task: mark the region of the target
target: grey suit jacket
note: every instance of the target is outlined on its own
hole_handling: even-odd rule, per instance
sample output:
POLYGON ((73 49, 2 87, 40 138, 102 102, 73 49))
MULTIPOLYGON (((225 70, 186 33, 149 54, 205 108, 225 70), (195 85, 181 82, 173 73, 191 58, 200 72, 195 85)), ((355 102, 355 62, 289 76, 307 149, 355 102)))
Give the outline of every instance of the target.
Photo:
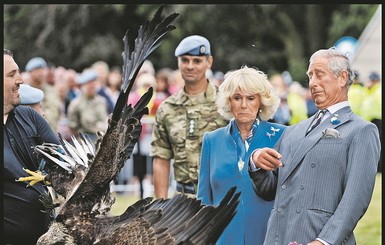
POLYGON ((364 214, 370 202, 374 186, 380 152, 379 134, 375 125, 366 121, 351 112, 350 107, 344 107, 337 112, 340 122, 332 125, 330 116, 305 137, 305 134, 314 117, 287 128, 275 146, 276 150, 282 154, 282 162, 286 165, 274 171, 259 170, 255 172, 249 172, 256 192, 259 196, 267 200, 275 197, 275 202, 268 221, 268 228, 264 244, 269 245, 286 245, 293 240, 303 244, 319 238, 333 245, 342 244, 355 244, 353 231, 357 223, 364 214), (331 131, 336 130, 341 134, 337 138, 330 135, 322 135, 326 130, 331 131))

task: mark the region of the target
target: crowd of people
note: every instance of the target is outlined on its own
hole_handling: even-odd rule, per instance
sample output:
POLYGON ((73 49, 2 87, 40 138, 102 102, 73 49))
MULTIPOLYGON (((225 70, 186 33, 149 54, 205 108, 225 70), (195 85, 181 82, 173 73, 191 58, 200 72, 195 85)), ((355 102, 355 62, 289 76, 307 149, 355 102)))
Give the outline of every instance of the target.
MULTIPOLYGON (((375 72, 362 81, 358 73, 352 70, 348 59, 335 48, 319 50, 311 56, 307 73, 309 80, 308 87, 303 86, 286 71, 268 76, 257 68, 245 66, 224 73, 211 71, 214 61, 209 40, 202 36, 192 35, 181 40, 174 53, 179 69, 161 68, 156 70, 150 60, 145 60, 126 103, 134 105, 150 86, 154 88, 154 93, 148 105, 149 114, 142 117, 142 133, 131 158, 120 174, 116 185, 140 184, 141 198, 150 194, 157 198, 166 198, 177 193, 194 196, 211 205, 218 205, 229 188, 235 186, 242 191, 236 216, 216 244, 275 244, 287 244, 292 241, 300 241, 306 244, 355 244, 353 230, 369 205, 377 171, 381 171, 381 77, 375 72), (143 180, 153 186, 153 193, 144 193, 143 180)), ((38 169, 36 157, 30 147, 43 142, 60 143, 55 135, 60 134, 69 141, 81 132, 95 142, 100 136, 98 132, 107 130, 108 115, 112 112, 120 92, 122 74, 119 67, 110 67, 105 61, 97 61, 82 71, 49 65, 43 57, 32 57, 22 73, 10 52, 4 48, 4 148, 7 152, 5 162, 5 225, 10 243, 19 242, 11 240, 23 229, 32 241, 46 228, 50 217, 31 210, 31 220, 25 221, 23 216, 15 216, 16 208, 27 210, 32 208, 21 206, 12 194, 18 192, 26 196, 27 203, 38 200, 37 195, 45 190, 43 185, 36 185, 34 194, 13 180, 23 175, 22 166, 38 169), (20 103, 33 108, 19 107, 20 103), (34 221, 41 225, 32 227, 34 221)))
MULTIPOLYGON (((77 72, 73 69, 69 68, 49 66, 42 57, 34 57, 27 64, 22 75, 26 84, 42 90, 45 95, 41 103, 44 112, 44 116, 55 133, 59 133, 71 142, 70 134, 78 135, 78 131, 88 135, 91 139, 97 140, 97 131, 106 129, 108 115, 112 112, 120 91, 122 75, 119 67, 110 67, 105 61, 97 61, 81 72, 77 72)), ((134 154, 139 154, 145 161, 146 183, 152 185, 152 176, 153 168, 151 152, 151 138, 156 112, 159 106, 165 99, 178 92, 185 85, 180 69, 161 68, 156 71, 151 61, 147 59, 142 67, 141 71, 129 97, 129 103, 134 105, 140 97, 150 86, 156 89, 148 106, 150 111, 149 115, 143 118, 143 132, 141 136, 141 152, 134 154)), ((278 94, 280 101, 277 111, 269 121, 289 126, 309 118, 318 111, 311 97, 310 90, 297 81, 293 80, 289 72, 285 71, 281 73, 272 74, 268 79, 278 94)), ((354 112, 368 121, 375 123, 381 133, 381 80, 378 72, 372 72, 367 79, 362 79, 356 71, 356 76, 349 90, 349 101, 354 112)), ((134 167, 135 162, 130 161, 129 165, 121 172, 119 184, 137 183, 134 167)), ((208 66, 205 73, 207 79, 218 87, 224 81, 224 75, 221 71, 213 72, 208 66)), ((382 172, 380 163, 377 171, 382 172)))

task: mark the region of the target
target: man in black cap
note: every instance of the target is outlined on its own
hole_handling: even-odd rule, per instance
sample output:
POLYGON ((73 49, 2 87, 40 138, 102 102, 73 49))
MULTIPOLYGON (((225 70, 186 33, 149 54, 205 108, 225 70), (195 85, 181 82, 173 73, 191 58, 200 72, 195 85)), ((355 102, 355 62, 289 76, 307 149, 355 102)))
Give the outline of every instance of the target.
POLYGON ((167 198, 168 194, 170 173, 170 164, 172 159, 177 192, 191 195, 195 195, 198 179, 198 174, 200 163, 200 156, 203 134, 208 131, 227 125, 228 121, 221 117, 217 110, 215 103, 215 99, 217 91, 217 87, 206 78, 206 71, 211 68, 213 60, 211 53, 210 44, 206 38, 198 35, 192 35, 183 39, 177 47, 175 51, 178 63, 178 67, 184 81, 184 86, 181 90, 164 100, 157 110, 151 146, 150 156, 154 157, 153 166, 154 188, 156 198, 167 198))

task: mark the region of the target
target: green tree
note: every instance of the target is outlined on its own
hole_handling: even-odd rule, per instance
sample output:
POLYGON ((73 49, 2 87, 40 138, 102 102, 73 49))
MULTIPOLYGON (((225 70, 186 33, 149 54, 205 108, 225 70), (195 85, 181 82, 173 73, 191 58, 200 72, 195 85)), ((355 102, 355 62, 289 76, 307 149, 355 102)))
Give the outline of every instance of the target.
MULTIPOLYGON (((288 70, 295 80, 307 86, 306 71, 309 57, 315 50, 332 46, 342 36, 351 36, 358 39, 376 9, 378 4, 236 4, 169 4, 165 6, 164 15, 176 12, 180 14, 175 23, 177 29, 167 35, 161 46, 149 57, 156 69, 167 67, 176 69, 177 65, 174 55, 174 51, 180 40, 186 36, 196 34, 205 36, 211 41, 214 58, 213 70, 225 72, 239 67, 243 64, 256 67, 269 74, 288 70)), ((41 56, 51 63, 80 71, 97 60, 104 60, 111 66, 122 66, 121 53, 123 49, 122 37, 129 29, 130 47, 132 51, 139 26, 146 20, 152 17, 159 4, 50 4, 46 5, 34 4, 6 4, 4 8, 4 47, 15 51, 16 58, 22 69, 30 57, 41 56)))

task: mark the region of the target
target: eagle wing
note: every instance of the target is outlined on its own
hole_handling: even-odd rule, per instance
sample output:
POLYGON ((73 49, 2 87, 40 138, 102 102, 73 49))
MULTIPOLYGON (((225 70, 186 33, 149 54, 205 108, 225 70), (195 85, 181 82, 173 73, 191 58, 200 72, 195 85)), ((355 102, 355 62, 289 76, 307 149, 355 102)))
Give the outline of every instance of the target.
POLYGON ((62 180, 66 181, 68 188, 62 191, 66 196, 66 202, 61 205, 59 215, 67 216, 78 212, 102 212, 97 206, 107 206, 105 210, 109 209, 113 202, 110 197, 110 184, 116 177, 133 151, 134 146, 138 141, 142 127, 140 120, 144 114, 148 114, 147 105, 153 95, 153 88, 149 89, 140 99, 135 106, 127 103, 128 96, 140 68, 149 55, 159 46, 164 35, 176 28, 171 24, 178 15, 174 13, 166 17, 162 17, 163 5, 158 8, 151 21, 146 21, 139 29, 134 51, 130 54, 127 31, 123 39, 124 44, 122 74, 122 89, 113 112, 108 121, 108 127, 104 135, 99 138, 97 143, 92 147, 87 139, 83 138, 79 140, 73 139, 74 145, 69 144, 61 136, 62 146, 44 145, 35 148, 38 153, 42 154, 43 158, 56 163, 54 168, 51 165, 49 174, 55 188, 59 189, 63 184, 62 180), (54 176, 62 176, 55 180, 54 176))
POLYGON ((150 22, 146 21, 139 29, 138 36, 135 40, 135 48, 130 57, 128 41, 128 33, 123 37, 124 47, 123 57, 124 63, 122 67, 123 75, 122 91, 119 96, 106 132, 102 139, 100 144, 96 150, 95 157, 84 180, 77 190, 77 195, 82 196, 93 193, 101 188, 108 188, 111 181, 116 177, 126 161, 130 156, 134 146, 138 141, 141 131, 141 125, 140 120, 143 115, 148 113, 147 105, 152 96, 152 88, 147 91, 133 108, 127 102, 129 93, 141 66, 153 50, 160 45, 161 38, 167 33, 176 27, 170 24, 179 15, 175 13, 165 18, 162 17, 163 5, 157 11, 150 22))
POLYGON ((240 192, 236 192, 236 188, 232 187, 228 192, 219 205, 215 207, 205 205, 198 199, 179 194, 169 199, 158 199, 152 202, 148 199, 143 199, 131 206, 120 216, 113 219, 113 223, 102 229, 96 238, 94 244, 154 244, 158 245, 162 244, 166 245, 179 244, 192 244, 199 245, 214 244, 235 214, 239 199, 240 192))

